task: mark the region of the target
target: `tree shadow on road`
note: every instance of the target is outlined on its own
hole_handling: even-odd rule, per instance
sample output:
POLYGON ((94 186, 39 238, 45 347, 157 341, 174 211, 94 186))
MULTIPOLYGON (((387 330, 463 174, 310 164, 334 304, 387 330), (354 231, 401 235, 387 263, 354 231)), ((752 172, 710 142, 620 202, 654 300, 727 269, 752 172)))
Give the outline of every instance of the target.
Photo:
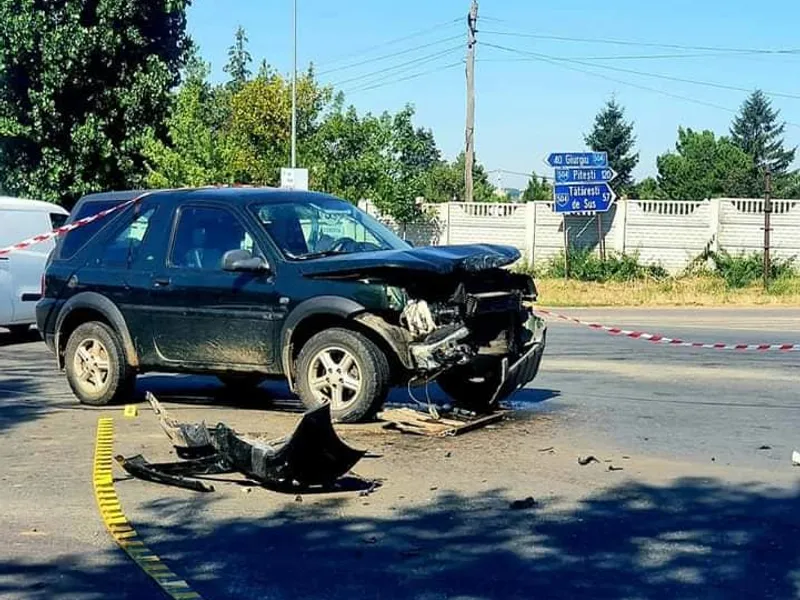
MULTIPOLYGON (((474 496, 446 493, 427 505, 412 507, 395 506, 384 517, 359 516, 361 497, 339 496, 301 503, 287 502, 284 507, 266 514, 258 505, 259 492, 247 496, 251 514, 230 518, 230 507, 215 513, 213 504, 223 499, 214 495, 159 499, 145 506, 136 525, 151 548, 197 591, 207 598, 319 598, 352 600, 362 598, 473 598, 477 599, 606 598, 688 599, 693 598, 796 598, 800 583, 800 494, 745 485, 731 486, 714 480, 682 479, 662 488, 631 481, 592 495, 576 506, 556 501, 526 510, 510 510, 508 496, 500 489, 474 496)), ((146 597, 153 591, 131 574, 138 567, 121 568, 113 553, 106 568, 57 563, 40 564, 11 560, 0 566, 0 595, 16 593, 31 599, 100 598, 108 580, 119 582, 116 597, 146 597), (41 575, 43 584, 25 594, 20 582, 35 580, 41 575), (44 576, 57 570, 63 577, 44 576)))
MULTIPOLYGON (((309 504, 290 504, 273 514, 262 515, 255 505, 252 516, 215 522, 191 522, 177 506, 152 505, 148 536, 158 541, 158 551, 171 558, 196 585, 200 592, 214 598, 268 597, 391 598, 669 598, 795 598, 800 587, 800 495, 748 486, 733 487, 711 480, 683 479, 666 488, 633 483, 598 493, 574 508, 559 508, 558 503, 529 510, 510 510, 508 497, 499 490, 473 497, 447 493, 428 505, 414 508, 399 507, 388 518, 342 517, 343 505, 360 499, 336 497, 309 504)), ((346 512, 358 514, 358 507, 349 506, 346 512)))
POLYGON ((34 377, 23 374, 9 373, 4 370, 0 379, 0 433, 12 428, 22 423, 36 419, 48 411, 49 407, 41 398, 40 386, 34 377))

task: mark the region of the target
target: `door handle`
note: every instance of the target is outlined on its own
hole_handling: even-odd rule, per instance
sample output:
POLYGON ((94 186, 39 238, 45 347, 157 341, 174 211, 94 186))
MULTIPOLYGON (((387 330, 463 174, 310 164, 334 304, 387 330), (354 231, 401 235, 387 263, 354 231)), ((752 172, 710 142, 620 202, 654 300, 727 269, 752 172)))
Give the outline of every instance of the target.
POLYGON ((166 287, 170 285, 171 281, 169 278, 155 278, 153 281, 153 285, 158 288, 161 287, 166 287))

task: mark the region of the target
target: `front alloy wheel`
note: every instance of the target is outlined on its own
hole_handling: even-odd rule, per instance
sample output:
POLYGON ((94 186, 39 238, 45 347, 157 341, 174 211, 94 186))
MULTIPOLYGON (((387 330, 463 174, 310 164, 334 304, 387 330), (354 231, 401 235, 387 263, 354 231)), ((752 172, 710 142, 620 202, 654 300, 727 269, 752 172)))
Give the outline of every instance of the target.
POLYGON ((341 422, 356 422, 370 419, 379 410, 388 392, 390 373, 387 357, 379 347, 362 333, 342 328, 331 328, 313 335, 302 347, 297 357, 296 368, 297 392, 307 409, 313 409, 325 404, 330 404, 332 419, 341 422))
POLYGON ((357 398, 362 386, 362 378, 359 366, 353 355, 344 348, 336 347, 329 347, 318 352, 310 361, 308 379, 310 387, 314 395, 320 403, 330 402, 332 410, 344 411, 357 398))

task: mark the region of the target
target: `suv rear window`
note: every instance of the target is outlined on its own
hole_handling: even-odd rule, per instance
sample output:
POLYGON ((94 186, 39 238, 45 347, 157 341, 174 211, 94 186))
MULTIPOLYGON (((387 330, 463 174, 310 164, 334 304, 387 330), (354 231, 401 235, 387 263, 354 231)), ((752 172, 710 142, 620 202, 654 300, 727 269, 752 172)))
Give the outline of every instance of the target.
MULTIPOLYGON (((69 232, 64 234, 57 252, 57 256, 62 259, 67 259, 71 257, 76 253, 97 233, 98 233, 105 223, 105 219, 99 219, 69 232)), ((86 203, 80 207, 71 222, 73 222, 108 209, 118 204, 118 201, 96 201, 86 203)))

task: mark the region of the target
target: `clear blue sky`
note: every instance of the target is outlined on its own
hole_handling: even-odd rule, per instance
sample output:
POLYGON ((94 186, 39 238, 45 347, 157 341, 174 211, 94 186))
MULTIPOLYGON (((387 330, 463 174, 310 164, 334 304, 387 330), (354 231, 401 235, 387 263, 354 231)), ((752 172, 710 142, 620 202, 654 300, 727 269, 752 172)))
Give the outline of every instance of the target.
MULTIPOLYGON (((547 152, 581 150, 595 114, 613 93, 635 123, 641 157, 637 177, 655 174, 655 156, 674 147, 678 125, 727 133, 732 114, 723 110, 633 87, 624 82, 736 110, 748 93, 605 70, 601 65, 752 90, 757 88, 798 98, 773 97, 773 104, 787 122, 786 142, 800 145, 800 50, 794 54, 752 54, 565 41, 491 33, 504 32, 575 38, 613 39, 641 43, 745 49, 800 49, 800 1, 776 0, 763 5, 745 0, 674 0, 652 3, 639 0, 611 0, 605 4, 583 0, 536 2, 529 0, 484 0, 480 2, 476 74, 476 148, 478 159, 491 171, 498 169, 551 174, 542 161, 547 152), (590 66, 529 60, 532 56, 491 48, 490 43, 524 52, 588 62, 590 66), (567 66, 613 78, 618 82, 564 68, 567 66), (654 59, 618 57, 661 55, 654 59)), ((417 124, 432 128, 440 148, 450 159, 463 147, 465 107, 464 65, 443 68, 463 60, 469 0, 407 0, 403 3, 383 0, 298 0, 298 68, 314 62, 323 82, 336 84, 361 111, 394 111, 411 102, 417 109, 417 124), (400 52, 397 56, 350 68, 354 63, 400 52), (428 32, 391 44, 384 43, 428 28, 428 32), (430 71, 434 72, 401 81, 393 81, 430 71)), ((222 70, 237 25, 244 25, 250 40, 249 48, 256 64, 263 58, 279 70, 290 73, 292 56, 292 0, 195 0, 189 12, 189 30, 212 69, 214 80, 224 79, 222 70)), ((525 177, 493 174, 493 183, 521 187, 525 177)))

